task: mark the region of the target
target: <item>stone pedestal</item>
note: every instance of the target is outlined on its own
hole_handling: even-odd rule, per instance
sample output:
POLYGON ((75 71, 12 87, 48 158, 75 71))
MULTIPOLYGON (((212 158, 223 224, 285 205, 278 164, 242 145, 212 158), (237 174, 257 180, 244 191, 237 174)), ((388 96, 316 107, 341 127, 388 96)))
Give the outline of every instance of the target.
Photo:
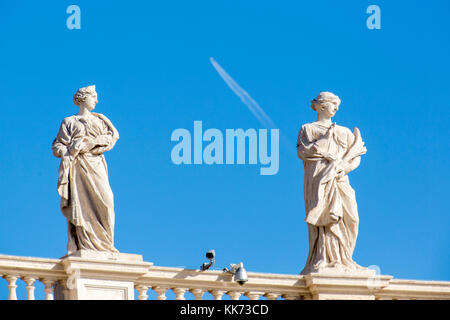
POLYGON ((378 292, 388 285, 393 276, 383 275, 377 275, 375 270, 368 270, 353 272, 343 272, 338 270, 328 269, 315 273, 311 273, 304 276, 306 286, 311 293, 311 298, 314 300, 374 300, 377 292, 378 292))
POLYGON ((61 262, 68 277, 67 281, 58 284, 58 286, 55 290, 55 299, 78 300, 134 300, 134 284, 135 280, 147 272, 152 263, 144 262, 142 255, 121 253, 99 252, 86 250, 82 250, 73 254, 62 257, 61 262))

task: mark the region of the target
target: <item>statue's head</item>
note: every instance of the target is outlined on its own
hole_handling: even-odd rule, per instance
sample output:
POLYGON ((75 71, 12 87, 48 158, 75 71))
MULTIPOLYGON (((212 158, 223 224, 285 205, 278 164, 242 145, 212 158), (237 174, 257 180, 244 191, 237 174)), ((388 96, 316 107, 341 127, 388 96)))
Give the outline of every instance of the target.
POLYGON ((97 92, 95 90, 95 85, 91 85, 91 86, 84 87, 79 89, 78 90, 73 97, 73 101, 75 105, 79 106, 80 108, 83 107, 90 111, 92 111, 95 107, 95 106, 98 102, 97 96, 97 92))
POLYGON ((323 113, 328 117, 333 117, 339 108, 341 101, 338 96, 337 96, 330 92, 320 92, 317 97, 317 98, 312 100, 311 103, 311 108, 319 113, 323 113))

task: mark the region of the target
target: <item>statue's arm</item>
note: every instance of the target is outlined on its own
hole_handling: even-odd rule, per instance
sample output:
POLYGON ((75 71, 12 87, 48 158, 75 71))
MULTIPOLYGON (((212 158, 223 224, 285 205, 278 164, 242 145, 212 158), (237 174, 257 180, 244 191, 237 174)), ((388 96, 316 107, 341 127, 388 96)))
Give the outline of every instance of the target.
POLYGON ((297 142, 297 154, 299 158, 303 160, 307 160, 313 156, 314 154, 314 146, 312 142, 308 137, 307 129, 303 125, 299 132, 297 142))
POLYGON ((362 140, 358 141, 358 145, 355 145, 356 136, 347 128, 347 144, 349 147, 348 154, 343 157, 350 156, 349 160, 345 159, 337 166, 336 170, 342 174, 340 175, 345 175, 354 170, 360 165, 361 159, 360 154, 365 153, 362 140), (350 150, 351 148, 356 150, 350 150), (356 156, 354 155, 359 154, 356 156))
POLYGON ((93 141, 94 147, 91 151, 94 154, 100 154, 110 150, 114 147, 119 137, 118 131, 107 117, 101 114, 96 114, 103 122, 103 126, 102 135, 97 136, 93 141))
POLYGON ((64 156, 68 155, 68 150, 71 140, 70 134, 68 128, 66 121, 63 121, 60 126, 60 128, 57 135, 52 144, 52 149, 54 156, 60 158, 64 156))
POLYGON ((349 161, 345 169, 345 174, 347 174, 352 171, 356 169, 360 164, 361 160, 361 157, 359 156, 353 159, 354 160, 349 161))
POLYGON ((65 119, 62 123, 56 138, 54 140, 52 146, 53 153, 56 157, 61 158, 69 157, 71 159, 75 158, 79 153, 83 153, 89 151, 89 146, 88 146, 90 142, 88 137, 75 138, 70 131, 70 121, 72 120, 65 119))
MULTIPOLYGON (((331 155, 322 153, 320 148, 317 143, 317 142, 313 137, 311 132, 306 126, 302 126, 298 136, 297 145, 297 154, 299 158, 305 161, 316 161, 324 159, 330 161, 334 160, 331 155)), ((327 140, 327 137, 323 138, 327 140)))

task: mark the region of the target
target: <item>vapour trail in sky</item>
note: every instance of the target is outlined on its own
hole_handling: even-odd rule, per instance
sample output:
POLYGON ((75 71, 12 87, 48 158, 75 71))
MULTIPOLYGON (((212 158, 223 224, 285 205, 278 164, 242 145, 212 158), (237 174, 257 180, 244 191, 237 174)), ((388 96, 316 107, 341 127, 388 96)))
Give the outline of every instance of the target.
MULTIPOLYGON (((210 57, 210 61, 215 69, 230 88, 241 100, 248 108, 261 124, 268 129, 273 129, 278 128, 273 121, 263 110, 255 100, 233 79, 217 62, 213 57, 210 57)), ((295 144, 289 142, 289 141, 280 130, 280 135, 281 139, 288 149, 288 150, 292 150, 295 144)))

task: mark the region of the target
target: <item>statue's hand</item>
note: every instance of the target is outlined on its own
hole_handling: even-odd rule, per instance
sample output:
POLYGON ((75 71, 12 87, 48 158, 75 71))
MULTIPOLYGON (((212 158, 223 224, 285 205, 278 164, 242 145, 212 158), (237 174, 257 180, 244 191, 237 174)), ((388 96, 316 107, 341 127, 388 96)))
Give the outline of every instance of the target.
POLYGON ((69 148, 69 152, 72 157, 76 157, 82 148, 83 146, 83 139, 80 139, 76 140, 71 144, 69 148))
POLYGON ((84 137, 82 138, 77 140, 70 146, 69 151, 71 156, 74 157, 80 154, 86 153, 90 151, 91 149, 95 147, 95 141, 90 137, 84 137))
POLYGON ((345 176, 350 170, 349 166, 346 162, 340 161, 340 162, 336 164, 335 168, 336 176, 337 178, 341 178, 345 176))
POLYGON ((336 214, 330 213, 330 216, 329 216, 332 223, 338 223, 340 219, 340 217, 335 215, 336 214))
POLYGON ((109 145, 111 141, 109 141, 113 138, 109 135, 101 135, 92 139, 93 147, 104 147, 109 145))
POLYGON ((111 138, 111 136, 105 135, 101 135, 93 138, 91 137, 84 137, 80 147, 80 153, 84 153, 91 152, 94 154, 99 154, 98 150, 109 145, 109 141, 107 140, 111 138))
POLYGON ((93 142, 93 146, 90 150, 91 154, 95 155, 99 155, 111 149, 114 144, 115 138, 110 135, 101 135, 96 137, 92 140, 93 142))
POLYGON ((80 149, 80 153, 86 153, 91 151, 91 149, 95 147, 95 141, 93 138, 89 137, 84 137, 82 143, 81 141, 80 149))
POLYGON ((347 174, 344 170, 341 170, 337 172, 336 177, 339 179, 343 177, 347 174))

